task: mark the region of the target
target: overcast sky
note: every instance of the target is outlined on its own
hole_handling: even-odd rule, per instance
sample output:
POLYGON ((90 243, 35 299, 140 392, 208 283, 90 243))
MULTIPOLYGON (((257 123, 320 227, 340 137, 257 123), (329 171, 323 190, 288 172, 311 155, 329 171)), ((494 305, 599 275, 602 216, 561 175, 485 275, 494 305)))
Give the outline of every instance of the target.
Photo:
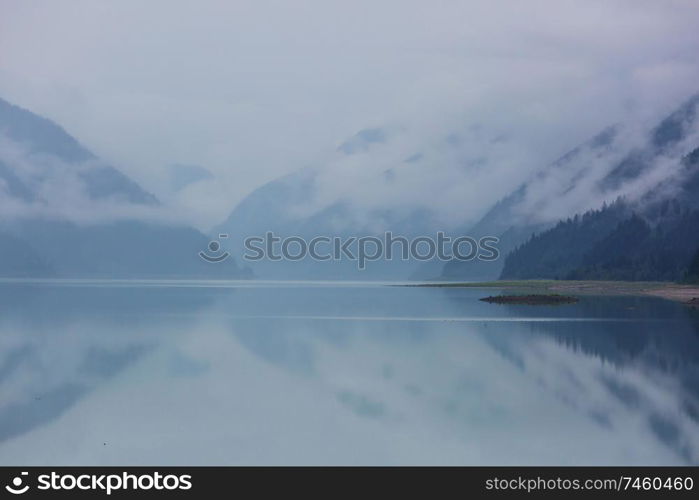
MULTIPOLYGON (((265 182, 303 166, 332 164, 337 146, 362 128, 381 126, 401 133, 413 152, 435 147, 435 136, 461 128, 485 127, 491 133, 483 145, 500 135, 509 139, 507 150, 499 156, 507 182, 497 183, 503 192, 537 164, 546 163, 609 124, 627 119, 651 120, 699 89, 699 3, 693 0, 661 1, 420 1, 164 1, 0 1, 0 97, 57 121, 88 147, 163 198, 165 167, 172 163, 201 165, 217 176, 187 190, 176 199, 203 226, 221 221, 244 195, 265 182)), ((490 153, 474 146, 474 158, 490 153)))

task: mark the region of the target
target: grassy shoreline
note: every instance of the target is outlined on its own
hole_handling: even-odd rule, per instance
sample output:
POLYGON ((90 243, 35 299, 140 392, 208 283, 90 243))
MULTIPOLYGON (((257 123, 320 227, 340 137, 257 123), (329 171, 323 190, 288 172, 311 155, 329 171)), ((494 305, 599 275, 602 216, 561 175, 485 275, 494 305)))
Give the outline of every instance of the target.
POLYGON ((468 282, 436 283, 415 284, 409 286, 448 288, 494 288, 512 290, 517 290, 522 292, 553 293, 562 293, 576 295, 620 295, 643 296, 656 296, 693 305, 699 305, 699 285, 692 285, 667 282, 637 282, 615 281, 533 280, 512 281, 504 280, 502 281, 468 282))

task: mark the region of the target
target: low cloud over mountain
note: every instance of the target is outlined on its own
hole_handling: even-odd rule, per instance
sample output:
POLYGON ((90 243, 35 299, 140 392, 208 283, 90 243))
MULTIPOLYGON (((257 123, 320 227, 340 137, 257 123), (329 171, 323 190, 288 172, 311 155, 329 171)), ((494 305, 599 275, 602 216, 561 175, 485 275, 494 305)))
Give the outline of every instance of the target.
POLYGON ((175 222, 156 198, 119 171, 101 161, 56 124, 0 99, 0 275, 15 277, 97 277, 102 278, 223 277, 241 276, 241 272, 232 260, 214 269, 196 254, 206 248, 209 239, 197 230, 175 222))

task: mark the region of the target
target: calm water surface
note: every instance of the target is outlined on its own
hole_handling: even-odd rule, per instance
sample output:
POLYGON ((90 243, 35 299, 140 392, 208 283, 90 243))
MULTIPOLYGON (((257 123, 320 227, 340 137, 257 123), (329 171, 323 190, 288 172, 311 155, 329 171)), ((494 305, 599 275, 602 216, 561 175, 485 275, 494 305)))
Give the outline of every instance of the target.
POLYGON ((476 300, 493 290, 401 287, 361 284, 160 282, 5 282, 0 285, 0 464, 676 464, 699 463, 699 313, 682 305, 654 298, 589 297, 574 305, 543 307, 486 304, 476 300))

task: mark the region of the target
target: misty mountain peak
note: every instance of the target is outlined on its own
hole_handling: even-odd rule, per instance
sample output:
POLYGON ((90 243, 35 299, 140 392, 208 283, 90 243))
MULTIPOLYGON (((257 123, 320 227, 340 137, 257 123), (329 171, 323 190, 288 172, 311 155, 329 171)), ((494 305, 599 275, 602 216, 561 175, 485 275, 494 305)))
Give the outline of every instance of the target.
POLYGON ((699 103, 699 93, 697 93, 680 106, 679 108, 666 118, 653 130, 652 137, 653 145, 657 148, 662 149, 671 146, 686 137, 691 130, 695 122, 699 103))
POLYGON ((0 98, 0 134, 20 144, 32 152, 56 156, 64 161, 79 162, 95 159, 94 155, 83 147, 61 127, 52 121, 6 101, 0 98))
POLYGON ((100 160, 61 127, 52 121, 0 99, 0 199, 17 205, 12 211, 22 211, 22 204, 29 203, 43 205, 51 215, 57 215, 59 206, 64 206, 66 198, 88 201, 107 201, 120 203, 144 205, 157 205, 156 198, 118 170, 100 160))
POLYGON ((387 134, 382 128, 368 128, 359 131, 353 136, 338 147, 338 151, 342 152, 348 155, 366 151, 372 144, 383 143, 387 140, 387 134))

